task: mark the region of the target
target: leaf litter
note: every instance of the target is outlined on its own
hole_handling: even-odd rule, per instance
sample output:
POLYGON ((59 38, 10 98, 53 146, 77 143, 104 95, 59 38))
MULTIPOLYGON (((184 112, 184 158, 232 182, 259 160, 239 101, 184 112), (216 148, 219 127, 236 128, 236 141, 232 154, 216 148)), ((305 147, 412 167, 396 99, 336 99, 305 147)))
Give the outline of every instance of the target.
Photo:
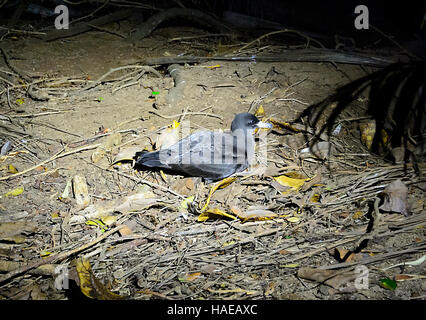
MULTIPOLYGON (((176 110, 154 110, 149 120, 137 115, 122 126, 106 126, 110 130, 102 130, 86 139, 45 146, 35 142, 27 148, 18 148, 2 152, 1 160, 2 200, 0 204, 0 261, 9 263, 0 263, 0 296, 6 298, 29 297, 29 287, 37 298, 64 298, 64 290, 51 290, 48 297, 40 293, 40 276, 52 286, 57 278, 56 267, 64 265, 84 295, 93 299, 234 299, 340 298, 346 294, 365 299, 370 293, 349 286, 356 277, 355 267, 359 265, 368 265, 376 298, 389 297, 382 287, 398 292, 404 283, 421 280, 425 249, 424 228, 425 221, 424 184, 413 165, 390 164, 372 155, 366 160, 371 135, 365 128, 356 136, 348 134, 355 127, 343 125, 338 134, 311 147, 304 138, 311 133, 280 114, 269 106, 281 96, 271 96, 254 111, 259 117, 274 124, 274 129, 269 134, 268 166, 208 186, 198 179, 174 176, 164 172, 137 172, 132 169, 131 158, 135 151, 158 149, 176 141, 179 124, 185 115, 198 124, 195 129, 204 126, 215 129, 227 127, 216 118, 225 119, 226 110, 212 111, 208 117, 204 109, 184 110, 173 118, 163 118, 160 114, 175 114, 176 110), (217 121, 211 124, 209 118, 214 116, 217 121), (46 161, 37 157, 44 152, 46 161)), ((110 98, 106 83, 105 94, 99 99, 99 92, 89 93, 83 98, 102 104, 110 98)), ((161 106, 165 84, 145 77, 160 87, 155 96, 157 106, 161 106)), ((418 167, 424 176, 426 169, 421 162, 418 167)), ((228 90, 219 86, 210 90, 228 90)), ((192 70, 182 69, 183 75, 192 70)))

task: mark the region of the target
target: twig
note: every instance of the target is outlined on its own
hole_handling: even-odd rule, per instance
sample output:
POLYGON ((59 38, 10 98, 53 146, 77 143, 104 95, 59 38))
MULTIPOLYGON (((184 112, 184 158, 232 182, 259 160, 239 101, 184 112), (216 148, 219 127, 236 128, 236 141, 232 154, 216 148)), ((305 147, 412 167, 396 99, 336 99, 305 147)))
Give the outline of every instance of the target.
POLYGON ((313 39, 310 37, 296 30, 284 29, 285 30, 280 30, 271 32, 263 35, 259 37, 247 44, 242 47, 237 51, 240 52, 253 44, 267 37, 275 34, 286 33, 295 33, 298 35, 299 35, 307 40, 307 42, 306 46, 308 46, 310 41, 316 42, 321 48, 325 48, 323 44, 317 40, 313 39))
POLYGON ((65 149, 64 148, 62 149, 53 156, 50 158, 39 163, 34 166, 24 170, 15 174, 12 174, 4 177, 0 177, 0 181, 8 180, 8 179, 17 177, 22 175, 50 162, 55 160, 72 154, 97 148, 100 144, 99 142, 98 144, 87 146, 82 147, 78 149, 74 150, 61 154, 65 149))
POLYGON ((216 114, 207 113, 199 112, 189 112, 177 114, 169 116, 166 116, 158 113, 154 111, 149 111, 149 113, 152 113, 162 118, 167 119, 175 119, 185 114, 186 115, 201 115, 213 117, 223 120, 223 117, 216 114))
POLYGON ((77 253, 87 249, 96 244, 100 242, 109 236, 126 226, 124 225, 120 225, 111 230, 106 232, 92 241, 75 249, 59 254, 50 257, 45 259, 41 259, 36 262, 28 264, 8 273, 0 278, 0 284, 10 279, 26 272, 32 269, 37 268, 42 265, 55 263, 57 261, 63 260, 77 253))
POLYGON ((118 174, 129 179, 133 180, 133 181, 141 183, 146 184, 152 187, 158 188, 164 191, 171 193, 176 196, 177 196, 182 199, 185 199, 185 197, 174 191, 168 188, 158 184, 145 180, 141 178, 134 177, 118 171, 116 171, 112 169, 106 169, 106 171, 113 172, 118 174))
POLYGON ((13 115, 9 115, 10 118, 31 118, 43 116, 47 115, 58 114, 63 113, 70 112, 70 110, 64 110, 62 111, 58 111, 44 112, 36 114, 23 114, 13 115))
POLYGON ((128 69, 140 69, 145 71, 146 72, 151 72, 158 76, 160 78, 161 78, 161 74, 156 70, 153 68, 149 66, 133 65, 126 65, 128 66, 123 66, 115 68, 111 68, 108 72, 103 75, 96 81, 88 85, 84 88, 82 89, 83 91, 91 89, 102 83, 104 80, 106 78, 111 74, 117 71, 128 69))
POLYGON ((233 35, 234 34, 226 33, 216 33, 212 34, 200 35, 195 36, 179 37, 173 38, 168 40, 168 42, 178 41, 185 40, 197 39, 201 38, 210 37, 232 37, 233 35))
POLYGON ((426 245, 421 246, 393 252, 386 253, 381 255, 376 255, 359 261, 349 262, 345 262, 332 265, 324 266, 320 267, 320 269, 329 270, 334 269, 343 268, 359 264, 363 264, 364 265, 380 261, 394 257, 404 254, 415 252, 421 252, 425 250, 426 250, 426 245))
POLYGON ((126 36, 117 32, 110 30, 88 23, 85 23, 89 26, 95 29, 103 32, 108 33, 119 36, 120 37, 125 39, 126 37, 126 36))

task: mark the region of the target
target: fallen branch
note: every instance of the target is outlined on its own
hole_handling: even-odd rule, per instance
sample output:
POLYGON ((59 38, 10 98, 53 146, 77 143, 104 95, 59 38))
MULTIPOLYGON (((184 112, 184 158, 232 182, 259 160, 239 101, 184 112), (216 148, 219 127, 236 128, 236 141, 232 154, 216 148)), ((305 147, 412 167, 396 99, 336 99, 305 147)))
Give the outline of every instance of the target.
POLYGON ((208 61, 230 61, 239 62, 243 61, 264 62, 328 62, 348 64, 365 65, 377 67, 383 67, 396 62, 396 60, 377 56, 373 56, 360 53, 346 52, 330 49, 301 49, 299 50, 287 50, 275 55, 230 56, 215 56, 211 57, 195 56, 167 57, 149 58, 144 61, 144 65, 182 64, 185 63, 200 63, 208 61))
POLYGON ((142 25, 140 29, 135 32, 131 37, 134 40, 140 40, 146 37, 152 33, 160 23, 173 18, 185 18, 196 22, 207 27, 212 27, 218 30, 223 34, 231 29, 217 20, 213 17, 200 11, 195 9, 179 8, 173 8, 158 13, 152 16, 142 25))
POLYGON ((68 29, 62 29, 54 30, 46 34, 43 40, 46 41, 50 41, 63 38, 74 36, 91 30, 95 27, 99 27, 106 24, 127 18, 134 12, 130 9, 126 9, 91 20, 90 23, 82 22, 72 26, 68 29))

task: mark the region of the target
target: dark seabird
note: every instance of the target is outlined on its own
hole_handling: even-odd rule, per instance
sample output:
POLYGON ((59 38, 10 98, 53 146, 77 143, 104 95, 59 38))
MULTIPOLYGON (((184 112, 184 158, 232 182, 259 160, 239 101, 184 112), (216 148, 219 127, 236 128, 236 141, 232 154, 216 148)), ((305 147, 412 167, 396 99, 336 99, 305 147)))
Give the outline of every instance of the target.
POLYGON ((253 165, 255 140, 254 139, 254 132, 256 128, 272 128, 271 124, 262 122, 256 117, 249 113, 241 113, 236 115, 231 125, 231 132, 211 131, 202 131, 196 132, 182 139, 168 148, 153 152, 138 152, 135 157, 137 166, 164 169, 189 176, 202 177, 208 182, 219 180, 246 169, 251 163, 253 165))

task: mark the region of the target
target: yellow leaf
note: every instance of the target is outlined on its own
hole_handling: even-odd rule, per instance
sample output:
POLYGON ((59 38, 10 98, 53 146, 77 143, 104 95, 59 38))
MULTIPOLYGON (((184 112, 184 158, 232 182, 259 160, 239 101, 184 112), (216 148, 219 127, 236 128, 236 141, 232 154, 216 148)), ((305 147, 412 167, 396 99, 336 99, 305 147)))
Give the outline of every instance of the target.
POLYGON ((222 180, 213 186, 210 191, 208 197, 204 206, 201 210, 202 212, 206 210, 209 203, 212 195, 216 190, 221 189, 222 189, 228 186, 238 178, 235 177, 229 177, 222 180))
POLYGON ((370 151, 373 141, 376 131, 376 124, 375 120, 369 120, 368 122, 364 122, 359 124, 360 129, 361 133, 361 141, 370 151))
POLYGON ((20 98, 18 98, 17 100, 16 98, 16 103, 21 105, 24 104, 24 99, 20 98))
POLYGON ((309 178, 291 178, 285 175, 280 175, 282 176, 274 177, 273 177, 275 181, 277 181, 280 185, 290 187, 291 189, 281 193, 285 194, 292 190, 294 191, 298 191, 303 185, 305 182, 309 180, 309 178))
POLYGON ((283 128, 297 133, 302 131, 301 130, 296 128, 289 123, 288 122, 284 122, 273 119, 270 119, 270 121, 274 126, 283 128))
POLYGON ((355 220, 359 219, 364 216, 364 213, 361 211, 356 211, 352 216, 353 219, 355 220))
POLYGON ((188 197, 181 202, 180 206, 184 209, 188 209, 188 204, 193 202, 195 198, 195 196, 192 196, 188 197))
POLYGON ((291 218, 287 218, 287 222, 288 221, 292 223, 296 223, 300 221, 300 218, 296 217, 289 217, 291 218))
POLYGON ((60 218, 59 213, 57 210, 56 212, 52 212, 51 214, 51 218, 54 219, 60 218))
POLYGON ((44 250, 40 252, 40 256, 42 257, 46 257, 52 254, 52 252, 44 250))
POLYGON ((236 243, 236 241, 235 240, 231 240, 231 241, 224 242, 222 245, 223 247, 232 245, 236 243))
POLYGON ((201 213, 198 217, 198 221, 201 222, 208 220, 210 218, 216 218, 219 216, 221 216, 229 218, 233 220, 237 219, 236 217, 221 210, 216 208, 212 208, 214 209, 209 209, 201 213))
POLYGON ((101 232, 106 232, 104 231, 108 230, 108 225, 101 221, 102 220, 92 219, 94 220, 90 220, 86 221, 86 225, 90 225, 99 227, 101 230, 101 232))
POLYGON ((103 223, 99 220, 89 220, 84 224, 89 225, 96 226, 103 225, 103 223))
POLYGON ((174 120, 172 125, 172 129, 175 129, 179 127, 180 125, 180 123, 179 122, 174 120))
POLYGON ((81 259, 76 260, 75 264, 77 273, 80 281, 80 289, 83 294, 88 297, 92 299, 105 300, 118 300, 124 298, 119 295, 112 292, 98 279, 95 276, 91 268, 90 262, 86 259, 81 258, 81 259))
POLYGON ((23 193, 24 192, 24 188, 22 187, 18 187, 10 191, 5 194, 6 197, 13 196, 17 196, 23 193))
POLYGON ((18 173, 18 171, 11 163, 8 167, 9 174, 10 173, 14 174, 18 173))
POLYGON ((287 268, 295 268, 299 266, 299 264, 297 263, 290 263, 292 264, 288 264, 280 266, 280 267, 287 268))
POLYGON ((116 222, 118 217, 116 216, 105 216, 101 218, 102 222, 107 225, 110 226, 116 222))
POLYGON ((261 104, 255 112, 255 116, 258 117, 263 117, 265 115, 265 111, 262 105, 261 104))
POLYGON ((317 193, 315 194, 310 198, 310 202, 318 203, 320 199, 321 195, 317 193))
POLYGON ((167 178, 163 171, 164 170, 160 170, 160 174, 163 180, 163 181, 167 183, 167 178))

